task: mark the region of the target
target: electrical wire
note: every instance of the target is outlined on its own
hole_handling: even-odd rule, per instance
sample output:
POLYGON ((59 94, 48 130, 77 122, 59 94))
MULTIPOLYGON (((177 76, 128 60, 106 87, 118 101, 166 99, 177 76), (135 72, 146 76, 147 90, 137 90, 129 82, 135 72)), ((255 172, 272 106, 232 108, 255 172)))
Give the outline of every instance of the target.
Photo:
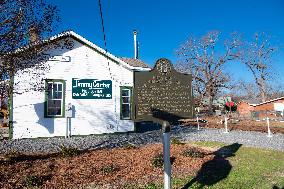
POLYGON ((108 54, 107 45, 105 29, 104 24, 103 14, 101 0, 98 0, 99 7, 100 13, 101 23, 103 35, 104 45, 106 53, 107 63, 110 76, 111 79, 115 82, 114 87, 114 105, 115 119, 117 130, 118 132, 118 124, 117 107, 116 90, 116 84, 118 81, 117 79, 116 81, 111 72, 109 58, 107 55, 108 54))
POLYGON ((100 13, 101 23, 103 35, 104 43, 104 45, 106 53, 108 52, 107 47, 106 37, 104 25, 104 22, 102 10, 101 0, 98 0, 99 7, 100 13))

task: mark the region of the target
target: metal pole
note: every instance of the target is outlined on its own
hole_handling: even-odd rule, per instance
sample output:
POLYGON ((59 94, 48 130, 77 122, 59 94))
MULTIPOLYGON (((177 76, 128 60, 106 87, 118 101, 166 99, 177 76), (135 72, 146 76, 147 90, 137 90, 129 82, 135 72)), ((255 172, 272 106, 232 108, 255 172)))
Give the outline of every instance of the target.
POLYGON ((200 111, 198 106, 197 110, 198 114, 197 113, 197 123, 198 127, 197 130, 200 130, 199 119, 199 117, 198 116, 200 111))
POLYGON ((171 171, 170 154, 170 131, 169 127, 171 127, 165 122, 163 122, 163 150, 164 168, 164 189, 171 189, 171 171))
POLYGON ((272 137, 270 129, 269 117, 267 117, 267 123, 268 129, 268 133, 267 137, 272 137))
POLYGON ((66 131, 65 138, 68 138, 68 117, 66 117, 66 131))

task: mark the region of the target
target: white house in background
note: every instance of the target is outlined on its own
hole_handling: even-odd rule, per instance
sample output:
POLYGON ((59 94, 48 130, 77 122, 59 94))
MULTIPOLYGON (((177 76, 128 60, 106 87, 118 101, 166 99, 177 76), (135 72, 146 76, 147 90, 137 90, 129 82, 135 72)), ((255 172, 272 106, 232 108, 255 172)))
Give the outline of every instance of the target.
POLYGON ((57 43, 63 44, 66 48, 56 45, 44 53, 50 58, 43 64, 48 65, 49 69, 42 73, 40 78, 34 78, 33 74, 27 73, 27 69, 33 70, 31 67, 24 70, 17 71, 14 77, 15 92, 13 94, 13 117, 12 138, 16 139, 23 138, 51 137, 58 136, 66 136, 67 124, 69 135, 85 135, 107 133, 134 131, 134 123, 131 119, 131 102, 133 82, 133 74, 134 70, 145 71, 151 70, 148 66, 142 62, 136 59, 124 58, 118 58, 99 47, 72 31, 68 31, 60 34, 49 39, 50 44, 57 43), (44 87, 44 91, 35 91, 29 90, 30 86, 36 84, 35 79, 40 79, 40 84, 44 87), (71 103, 73 112, 68 124, 65 111, 69 103, 71 103))

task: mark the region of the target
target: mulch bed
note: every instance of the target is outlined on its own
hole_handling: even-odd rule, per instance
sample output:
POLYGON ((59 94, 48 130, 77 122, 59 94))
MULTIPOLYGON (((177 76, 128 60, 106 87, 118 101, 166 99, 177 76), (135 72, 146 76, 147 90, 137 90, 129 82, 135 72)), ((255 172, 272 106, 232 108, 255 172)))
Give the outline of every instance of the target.
MULTIPOLYGON (((228 130, 232 130, 255 131, 265 133, 267 133, 267 125, 266 121, 261 121, 245 120, 241 120, 236 123, 231 123, 230 119, 228 122, 228 130)), ((200 123, 200 127, 207 128, 214 128, 223 129, 225 125, 220 123, 221 119, 222 118, 214 117, 207 117, 203 118, 199 118, 208 121, 207 123, 200 123)), ((280 133, 284 134, 284 123, 280 122, 270 121, 270 129, 272 133, 280 133)), ((197 127, 197 124, 195 119, 187 119, 189 120, 184 120, 183 125, 186 126, 190 126, 197 127)))
MULTIPOLYGON (((30 183, 36 180, 40 180, 39 188, 83 188, 89 185, 96 186, 100 186, 109 185, 113 188, 122 188, 127 185, 142 186, 151 183, 163 182, 163 168, 155 168, 152 164, 154 156, 162 152, 162 144, 153 144, 144 146, 127 149, 123 148, 105 149, 90 151, 71 157, 63 157, 59 155, 53 155, 49 157, 46 155, 40 155, 38 160, 35 155, 30 160, 26 160, 30 158, 21 159, 18 161, 10 161, 4 158, 0 159, 0 188, 9 188, 13 189, 26 187, 30 183)), ((196 157, 187 157, 182 155, 183 151, 193 147, 189 144, 171 145, 171 155, 174 159, 172 170, 174 178, 196 174, 203 164, 213 159, 212 149, 196 149, 206 154, 204 158, 196 157)))

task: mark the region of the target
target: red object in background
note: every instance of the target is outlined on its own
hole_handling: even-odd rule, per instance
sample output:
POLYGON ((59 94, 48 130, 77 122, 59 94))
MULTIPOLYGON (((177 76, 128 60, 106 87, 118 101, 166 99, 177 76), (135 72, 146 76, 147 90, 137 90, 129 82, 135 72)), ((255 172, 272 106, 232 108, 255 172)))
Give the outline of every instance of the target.
POLYGON ((234 102, 230 101, 232 102, 226 102, 226 106, 231 107, 235 106, 234 105, 234 102))

